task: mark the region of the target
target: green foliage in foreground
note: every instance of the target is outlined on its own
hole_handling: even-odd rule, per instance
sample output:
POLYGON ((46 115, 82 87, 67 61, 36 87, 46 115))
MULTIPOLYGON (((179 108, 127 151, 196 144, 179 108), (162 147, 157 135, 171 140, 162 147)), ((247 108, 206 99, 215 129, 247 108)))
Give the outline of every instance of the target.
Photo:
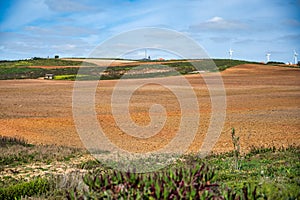
POLYGON ((0 188, 0 199, 3 200, 12 200, 19 199, 22 197, 29 196, 40 195, 45 193, 49 190, 50 186, 50 185, 47 179, 39 178, 33 180, 28 182, 24 182, 9 186, 10 187, 0 188))
POLYGON ((148 199, 257 199, 265 196, 258 191, 256 186, 245 184, 243 188, 233 190, 216 182, 212 182, 215 174, 214 170, 211 170, 206 164, 199 162, 193 164, 193 166, 188 168, 183 166, 169 169, 158 172, 143 174, 128 172, 113 171, 107 174, 101 173, 92 173, 85 176, 84 181, 90 190, 86 191, 78 191, 75 187, 73 191, 68 191, 67 194, 68 199, 148 199))
POLYGON ((241 189, 246 184, 255 185, 264 194, 270 199, 300 199, 300 147, 292 147, 277 149, 273 147, 267 148, 254 148, 248 153, 240 156, 238 163, 238 171, 236 168, 236 163, 234 155, 234 152, 221 155, 214 155, 206 158, 211 165, 215 167, 216 172, 215 181, 224 183, 229 187, 233 189, 241 189))
MULTIPOLYGON (((98 161, 85 161, 75 166, 78 170, 85 169, 89 170, 88 174, 84 175, 80 173, 66 175, 72 178, 63 177, 63 186, 55 175, 35 178, 28 181, 7 177, 0 185, 0 199, 18 199, 24 195, 36 197, 42 197, 54 199, 63 198, 75 199, 75 197, 88 197, 92 199, 102 198, 117 199, 123 198, 126 199, 166 199, 170 198, 181 199, 222 199, 300 199, 300 147, 290 147, 277 149, 272 147, 270 148, 254 148, 248 153, 239 156, 237 161, 233 151, 219 155, 215 154, 202 159, 196 155, 185 155, 168 167, 159 171, 144 174, 140 174, 129 172, 123 172, 105 167, 98 161), (77 187, 83 183, 86 187, 77 187)), ((42 162, 48 164, 52 161, 60 160, 66 162, 71 156, 78 155, 84 155, 86 152, 64 147, 54 147, 35 145, 28 146, 23 140, 17 140, 3 137, 1 140, 3 144, 0 149, 1 161, 1 165, 2 170, 8 167, 21 166, 25 163, 31 163, 42 162)))
MULTIPOLYGON (((300 147, 290 147, 286 148, 254 148, 248 153, 240 156, 237 163, 234 151, 218 155, 212 155, 204 159, 199 158, 197 155, 185 155, 172 166, 159 172, 155 172, 147 174, 140 174, 128 173, 111 170, 89 173, 84 180, 89 187, 89 191, 72 190, 68 190, 69 199, 74 199, 74 197, 81 197, 85 196, 94 199, 107 197, 116 198, 122 198, 163 199, 168 198, 173 194, 178 199, 182 198, 185 199, 190 197, 183 194, 196 195, 194 191, 200 191, 202 197, 194 196, 190 199, 196 199, 214 196, 220 199, 300 199, 300 147), (206 190, 206 193, 192 187, 202 183, 201 189, 212 186, 214 191, 206 190), (198 173, 204 175, 200 182, 195 183, 191 182, 196 179, 194 175, 198 173), (176 185, 180 179, 185 184, 176 185), (238 169, 235 165, 238 164, 238 169)), ((80 165, 87 169, 96 169, 101 164, 96 161, 92 162, 90 161, 80 165)))

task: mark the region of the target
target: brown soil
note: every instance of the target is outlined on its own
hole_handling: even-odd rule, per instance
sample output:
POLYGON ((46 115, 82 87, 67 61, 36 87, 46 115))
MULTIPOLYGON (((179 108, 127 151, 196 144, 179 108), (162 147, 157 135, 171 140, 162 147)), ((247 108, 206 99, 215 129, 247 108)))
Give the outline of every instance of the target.
MULTIPOLYGON (((248 64, 231 68, 221 73, 225 85, 227 105, 225 126, 213 151, 222 152, 233 149, 230 130, 233 126, 236 130, 236 134, 240 137, 242 150, 247 151, 253 146, 257 147, 268 146, 285 147, 289 145, 300 145, 300 69, 293 68, 248 64)), ((34 80, 1 80, 0 85, 0 135, 23 137, 31 143, 53 144, 71 146, 82 147, 83 145, 76 131, 72 115, 72 94, 74 82, 68 81, 34 80)), ((131 118, 139 125, 147 125, 150 121, 148 110, 152 103, 162 104, 167 109, 167 120, 163 129, 156 135, 147 139, 139 139, 122 132, 116 125, 111 114, 110 98, 114 87, 118 80, 102 81, 98 86, 96 97, 96 112, 101 126, 111 141, 123 149, 136 152, 145 152, 158 149, 169 143, 178 129, 181 114, 179 104, 173 93, 161 86, 154 84, 147 85, 136 90, 130 101, 131 118)), ((205 84, 201 76, 205 76, 209 79, 213 79, 217 76, 214 72, 205 74, 185 76, 193 87, 199 101, 201 119, 196 137, 190 147, 191 151, 198 151, 209 126, 211 111, 210 97, 205 84)), ((174 85, 180 86, 177 77, 162 78, 174 85)), ((133 83, 140 80, 126 80, 126 85, 133 83)))

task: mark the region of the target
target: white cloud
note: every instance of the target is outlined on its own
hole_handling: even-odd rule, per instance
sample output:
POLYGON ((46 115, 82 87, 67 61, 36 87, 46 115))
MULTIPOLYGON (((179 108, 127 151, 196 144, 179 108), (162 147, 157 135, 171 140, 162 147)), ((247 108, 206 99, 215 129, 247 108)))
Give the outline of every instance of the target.
POLYGON ((212 18, 208 20, 207 21, 207 22, 216 23, 224 23, 225 20, 222 18, 217 16, 212 18))
POLYGON ((246 25, 242 23, 235 20, 226 20, 221 17, 217 16, 216 16, 204 22, 189 26, 190 30, 210 30, 214 31, 223 30, 232 30, 245 29, 246 27, 246 25))

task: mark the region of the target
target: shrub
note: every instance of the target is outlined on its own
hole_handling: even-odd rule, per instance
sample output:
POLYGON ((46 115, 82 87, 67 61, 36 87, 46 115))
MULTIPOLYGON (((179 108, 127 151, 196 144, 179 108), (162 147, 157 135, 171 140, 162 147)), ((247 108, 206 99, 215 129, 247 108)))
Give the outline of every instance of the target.
POLYGON ((39 195, 47 192, 50 186, 48 181, 47 179, 37 178, 37 179, 27 182, 25 182, 14 185, 4 188, 0 188, 0 199, 3 200, 8 200, 12 199, 12 200, 27 196, 39 195))
POLYGON ((139 174, 132 172, 125 172, 115 171, 97 174, 89 174, 84 177, 85 184, 89 187, 89 191, 79 191, 75 188, 72 190, 67 192, 67 198, 70 199, 137 199, 239 199, 243 198, 247 199, 258 198, 261 196, 257 191, 255 186, 245 184, 241 190, 233 190, 217 183, 213 183, 213 178, 216 173, 207 166, 209 165, 197 163, 194 167, 183 167, 145 174, 139 174))

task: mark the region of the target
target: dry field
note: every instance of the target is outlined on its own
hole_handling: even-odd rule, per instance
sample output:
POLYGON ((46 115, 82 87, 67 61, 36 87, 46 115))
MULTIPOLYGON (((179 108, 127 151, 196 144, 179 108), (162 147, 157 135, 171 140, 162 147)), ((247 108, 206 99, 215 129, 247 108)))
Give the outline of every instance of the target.
MULTIPOLYGON (((214 149, 215 152, 222 152, 234 149, 231 140, 230 130, 233 126, 240 137, 242 151, 247 151, 252 146, 274 146, 278 147, 292 145, 300 145, 300 69, 261 65, 247 64, 231 68, 221 73, 226 91, 227 106, 225 126, 214 149)), ((76 131, 72 114, 72 94, 74 81, 28 80, 1 80, 0 85, 0 135, 26 138, 31 143, 53 144, 82 147, 81 141, 76 131)), ((150 121, 148 110, 152 103, 162 104, 167 109, 167 120, 163 129, 156 135, 147 139, 135 138, 121 131, 116 125, 111 113, 111 107, 110 100, 113 89, 118 80, 111 81, 101 81, 96 94, 96 110, 99 121, 108 138, 115 144, 124 149, 136 152, 145 152, 158 149, 169 143, 176 133, 180 118, 180 107, 175 95, 163 87, 155 84, 146 85, 136 90, 131 99, 130 110, 132 119, 139 125, 147 125, 150 121)), ((194 140, 190 147, 190 151, 198 151, 200 148, 210 122, 211 110, 210 96, 203 80, 199 74, 185 76, 193 87, 198 99, 201 118, 198 131, 194 140)), ((179 84, 176 77, 163 78, 173 85, 179 84)), ((201 74, 209 79, 215 79, 216 73, 201 74)), ((126 80, 128 85, 139 80, 126 80)))

